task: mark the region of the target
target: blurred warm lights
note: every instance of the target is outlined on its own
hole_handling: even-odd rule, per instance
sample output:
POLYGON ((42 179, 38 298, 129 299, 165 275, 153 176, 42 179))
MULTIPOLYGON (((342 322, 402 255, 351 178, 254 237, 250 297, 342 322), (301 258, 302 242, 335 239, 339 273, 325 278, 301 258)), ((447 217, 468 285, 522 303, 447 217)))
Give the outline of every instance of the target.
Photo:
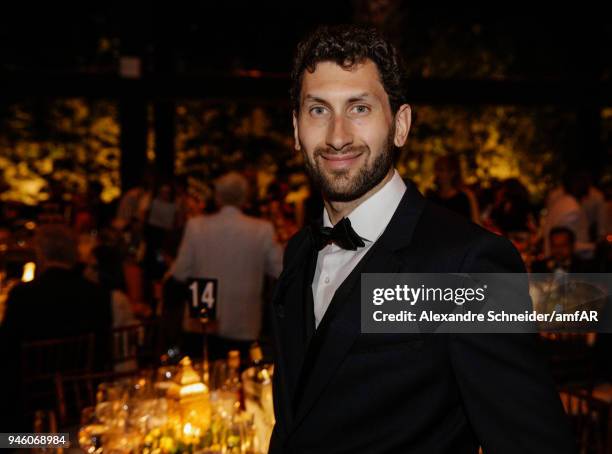
POLYGON ((34 278, 36 266, 34 262, 28 262, 23 266, 22 282, 31 282, 34 278))
POLYGON ((6 187, 0 195, 0 200, 18 202, 28 205, 35 205, 49 199, 49 188, 53 182, 60 183, 67 192, 85 193, 91 175, 97 175, 103 188, 102 196, 103 202, 109 202, 120 196, 119 177, 120 152, 119 147, 119 128, 116 102, 103 100, 91 101, 80 98, 69 98, 52 102, 43 119, 53 125, 45 139, 38 140, 32 130, 37 121, 36 114, 25 104, 15 103, 10 106, 13 119, 8 126, 16 137, 11 141, 0 141, 0 180, 4 181, 6 187), (66 142, 66 137, 74 138, 66 142))
POLYGON ((192 425, 191 423, 187 422, 183 427, 183 435, 187 438, 192 437, 196 437, 200 435, 201 429, 198 427, 192 425))
POLYGON ((247 70, 241 69, 239 69, 235 71, 236 74, 242 77, 246 77, 257 78, 263 77, 264 73, 262 71, 254 69, 247 70))

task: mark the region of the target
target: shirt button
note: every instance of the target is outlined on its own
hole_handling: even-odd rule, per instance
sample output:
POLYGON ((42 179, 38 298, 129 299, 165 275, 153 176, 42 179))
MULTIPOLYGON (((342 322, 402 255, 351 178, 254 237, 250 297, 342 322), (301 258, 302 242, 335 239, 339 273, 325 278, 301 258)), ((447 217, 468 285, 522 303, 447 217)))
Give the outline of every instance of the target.
POLYGON ((324 282, 327 284, 329 284, 330 280, 329 276, 327 276, 324 278, 324 282))

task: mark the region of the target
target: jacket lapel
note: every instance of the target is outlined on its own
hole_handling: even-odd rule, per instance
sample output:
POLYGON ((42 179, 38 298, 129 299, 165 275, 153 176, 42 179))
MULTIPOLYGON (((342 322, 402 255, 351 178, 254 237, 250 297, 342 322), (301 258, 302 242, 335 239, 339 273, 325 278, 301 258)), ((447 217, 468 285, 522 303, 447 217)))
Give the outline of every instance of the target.
POLYGON ((318 254, 317 248, 313 248, 305 271, 304 290, 303 318, 304 322, 304 346, 307 348, 315 332, 316 326, 314 311, 314 301, 312 289, 312 282, 316 269, 318 254))
POLYGON ((338 289, 335 294, 320 324, 308 346, 301 374, 297 383, 296 410, 293 426, 294 430, 307 414, 332 378, 361 331, 360 291, 361 274, 373 272, 382 273, 392 273, 399 272, 403 263, 398 252, 408 246, 425 201, 413 185, 410 183, 396 211, 384 232, 338 289))
POLYGON ((304 232, 304 236, 290 262, 286 264, 276 286, 272 300, 273 314, 273 323, 277 337, 277 348, 275 374, 281 374, 278 378, 280 386, 275 389, 284 394, 277 401, 282 403, 282 408, 276 410, 284 412, 276 418, 283 417, 289 428, 294 410, 291 405, 306 349, 307 333, 305 319, 305 301, 306 291, 310 289, 310 285, 307 281, 310 271, 310 265, 313 255, 313 244, 311 234, 308 226, 304 232))

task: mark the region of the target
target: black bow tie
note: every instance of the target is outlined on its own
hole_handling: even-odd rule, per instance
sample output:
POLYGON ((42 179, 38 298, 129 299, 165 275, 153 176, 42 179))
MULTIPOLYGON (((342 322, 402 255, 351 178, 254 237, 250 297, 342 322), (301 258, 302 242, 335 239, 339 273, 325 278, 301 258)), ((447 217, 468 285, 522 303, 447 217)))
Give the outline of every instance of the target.
POLYGON ((346 250, 357 250, 358 247, 364 247, 365 244, 362 238, 356 233, 352 227, 349 219, 345 217, 340 220, 333 228, 327 227, 313 227, 312 229, 316 246, 319 251, 331 242, 346 250))

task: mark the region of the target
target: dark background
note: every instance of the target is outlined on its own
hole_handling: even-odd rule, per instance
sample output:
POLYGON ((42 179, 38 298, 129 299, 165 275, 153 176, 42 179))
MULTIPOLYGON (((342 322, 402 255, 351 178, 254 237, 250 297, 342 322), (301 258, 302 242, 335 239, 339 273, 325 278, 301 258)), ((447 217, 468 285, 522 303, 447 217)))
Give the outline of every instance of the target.
MULTIPOLYGON (((558 127, 564 145, 558 155, 566 166, 581 164, 600 178, 610 158, 610 140, 602 110, 612 104, 611 75, 612 26, 603 8, 590 8, 586 3, 540 6, 534 3, 499 2, 485 6, 456 5, 442 8, 429 6, 426 2, 319 0, 306 2, 166 2, 112 3, 95 6, 25 3, 0 15, 0 82, 3 88, 0 104, 0 135, 13 134, 14 126, 7 126, 15 102, 30 102, 43 118, 47 100, 69 97, 117 100, 121 155, 121 181, 124 188, 134 184, 146 163, 147 105, 154 104, 155 170, 168 178, 173 175, 176 150, 176 100, 252 100, 287 105, 288 75, 295 46, 302 36, 317 25, 348 22, 372 24, 380 28, 400 48, 406 60, 409 78, 407 89, 412 102, 428 105, 472 105, 552 106, 572 113, 572 128, 558 127), (119 70, 121 56, 137 56, 143 65, 139 79, 121 77, 119 70)), ((28 124, 44 136, 43 124, 28 124)))

